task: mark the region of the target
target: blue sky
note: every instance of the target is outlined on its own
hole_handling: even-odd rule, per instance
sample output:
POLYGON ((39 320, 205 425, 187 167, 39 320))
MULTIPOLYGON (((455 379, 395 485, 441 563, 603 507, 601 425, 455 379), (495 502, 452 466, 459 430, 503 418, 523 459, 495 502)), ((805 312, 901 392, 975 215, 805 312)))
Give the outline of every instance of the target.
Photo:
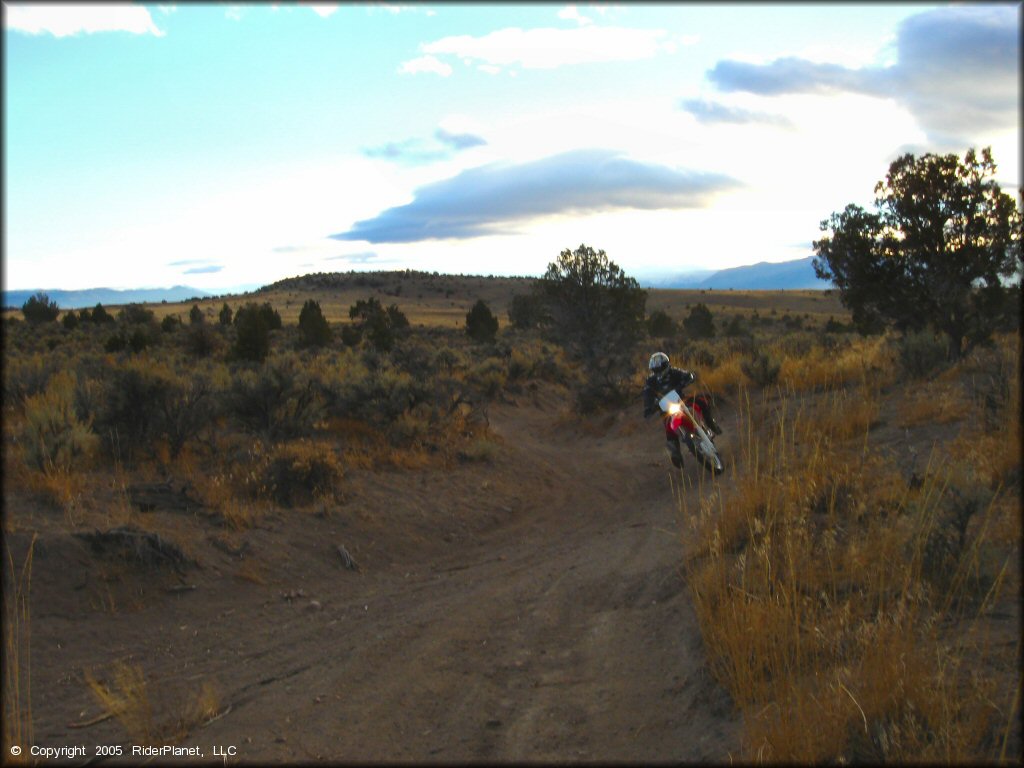
POLYGON ((1019 4, 653 4, 649 5, 455 4, 62 5, 4 2, 5 288, 164 287, 181 283, 218 293, 308 272, 406 268, 477 274, 539 275, 562 249, 591 244, 636 277, 807 257, 821 221, 850 202, 868 205, 890 162, 903 152, 963 152, 969 147, 992 146, 1004 190, 1020 188, 1019 4))

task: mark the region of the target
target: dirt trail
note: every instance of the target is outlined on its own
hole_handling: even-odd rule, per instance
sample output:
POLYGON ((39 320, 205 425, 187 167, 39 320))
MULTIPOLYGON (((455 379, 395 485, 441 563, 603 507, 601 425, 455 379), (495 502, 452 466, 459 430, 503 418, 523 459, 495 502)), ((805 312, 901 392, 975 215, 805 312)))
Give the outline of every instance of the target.
MULTIPOLYGON (((209 762, 212 745, 234 745, 240 761, 639 761, 722 760, 738 752, 738 723, 727 696, 710 677, 681 567, 685 539, 657 424, 640 422, 635 408, 620 414, 595 438, 561 419, 554 404, 535 403, 528 396, 491 409, 491 428, 501 442, 493 463, 469 462, 450 472, 383 473, 355 478, 347 501, 325 517, 282 515, 247 533, 247 557, 264 568, 264 585, 231 577, 240 560, 197 545, 204 568, 187 575, 195 590, 154 594, 138 612, 103 614, 60 597, 61 579, 47 565, 86 556, 43 546, 37 554, 33 593, 33 705, 37 745, 124 743, 124 729, 112 720, 75 732, 66 726, 99 710, 80 680, 81 670, 125 658, 145 670, 155 711, 172 712, 205 681, 215 682, 227 714, 179 742, 202 747, 209 762), (361 565, 359 574, 342 568, 335 547, 343 542, 361 565)), ((700 472, 690 460, 683 477, 695 480, 700 472)))

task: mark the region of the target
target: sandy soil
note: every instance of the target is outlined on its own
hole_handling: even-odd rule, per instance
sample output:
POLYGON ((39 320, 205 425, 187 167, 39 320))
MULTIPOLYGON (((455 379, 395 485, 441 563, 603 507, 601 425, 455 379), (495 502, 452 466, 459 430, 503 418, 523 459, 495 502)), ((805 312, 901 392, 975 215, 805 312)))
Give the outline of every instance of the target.
MULTIPOLYGON (((82 679, 87 669, 101 676, 117 659, 139 666, 146 675, 147 695, 158 731, 179 718, 205 682, 216 686, 221 716, 176 742, 200 747, 206 762, 700 761, 725 760, 739 752, 739 723, 727 694, 711 679, 681 567, 688 536, 675 496, 679 488, 696 500, 701 472, 690 458, 680 479, 667 462, 659 423, 641 421, 638 407, 608 417, 594 430, 568 420, 558 402, 526 394, 490 409, 491 428, 500 444, 492 461, 465 462, 451 471, 369 472, 350 477, 344 501, 320 513, 282 510, 244 533, 208 527, 209 536, 187 548, 198 564, 181 572, 116 566, 71 536, 45 535, 36 542, 32 584, 31 687, 35 745, 84 745, 90 758, 97 744, 130 744, 126 730, 115 718, 77 729, 103 711, 82 679), (351 553, 360 570, 345 569, 337 546, 351 553)), ((8 537, 14 562, 25 555, 26 536, 8 537)), ((719 441, 728 460, 730 413, 723 414, 727 434, 719 441)))

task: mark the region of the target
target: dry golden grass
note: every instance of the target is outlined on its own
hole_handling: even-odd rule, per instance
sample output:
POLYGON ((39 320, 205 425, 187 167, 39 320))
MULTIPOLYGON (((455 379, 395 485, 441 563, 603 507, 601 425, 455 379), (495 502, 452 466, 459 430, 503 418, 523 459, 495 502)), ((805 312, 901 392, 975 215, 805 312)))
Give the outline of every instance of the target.
POLYGON ((737 393, 742 386, 746 385, 748 381, 741 368, 742 356, 734 353, 721 361, 716 361, 716 365, 698 372, 698 382, 701 387, 711 392, 718 393, 737 393))
POLYGON ((217 717, 221 710, 221 698, 216 685, 206 680, 194 695, 188 696, 182 705, 173 707, 178 712, 157 720, 154 703, 149 694, 146 678, 140 665, 117 660, 112 666, 108 680, 98 680, 90 670, 85 672, 86 684, 104 711, 118 720, 132 744, 159 745, 183 739, 195 728, 217 717))
POLYGON ((23 562, 19 566, 15 564, 10 548, 6 546, 6 555, 4 586, 4 598, 3 719, 3 747, 5 759, 10 753, 10 748, 15 745, 24 747, 33 743, 34 735, 32 715, 31 660, 31 619, 30 600, 34 550, 37 536, 33 535, 23 562))
POLYGON ((114 664, 109 682, 97 679, 90 670, 85 670, 85 682, 104 711, 118 720, 124 728, 130 741, 135 744, 153 744, 158 732, 153 717, 153 710, 147 690, 145 677, 140 666, 119 661, 114 664))
POLYGON ((922 760, 995 760, 1006 747, 1016 693, 1003 685, 982 627, 982 619, 1008 588, 1014 551, 1019 554, 1019 527, 1012 543, 1000 531, 1005 526, 1007 502, 1019 504, 1019 491, 1008 500, 1005 483, 1020 473, 1020 450, 1006 447, 1019 432, 1019 418, 1006 414, 1006 430, 953 464, 936 453, 922 483, 910 483, 895 465, 868 443, 868 429, 878 416, 879 391, 863 384, 855 388, 832 390, 808 400, 791 393, 753 405, 745 395, 739 404, 745 424, 731 484, 720 484, 691 512, 682 496, 683 512, 698 532, 699 543, 688 560, 690 586, 713 670, 744 714, 746 759, 791 762, 922 760), (971 509, 959 540, 949 514, 967 504, 971 509), (768 426, 759 430, 754 414, 768 426))

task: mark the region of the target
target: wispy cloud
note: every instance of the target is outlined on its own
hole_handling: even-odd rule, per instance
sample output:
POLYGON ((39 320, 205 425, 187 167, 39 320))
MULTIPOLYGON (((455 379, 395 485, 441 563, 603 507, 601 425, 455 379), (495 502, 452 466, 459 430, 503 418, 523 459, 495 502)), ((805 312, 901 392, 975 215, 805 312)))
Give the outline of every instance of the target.
POLYGON ((471 133, 457 133, 451 132, 439 127, 435 133, 435 138, 442 143, 451 147, 456 150, 463 150, 478 146, 482 146, 487 144, 486 140, 479 136, 471 133))
POLYGON ((529 219, 565 213, 590 213, 620 209, 644 210, 698 208, 707 205, 715 193, 739 187, 739 183, 727 176, 642 163, 608 150, 578 150, 522 164, 493 164, 467 170, 452 178, 417 189, 412 203, 386 210, 374 218, 357 222, 349 231, 331 235, 333 239, 377 243, 413 242, 434 239, 463 239, 512 232, 515 224, 529 219))
POLYGON ((791 121, 782 115, 749 110, 702 99, 686 99, 680 102, 681 108, 692 115, 702 124, 758 124, 789 128, 793 127, 791 121))
POLYGON ((425 73, 436 74, 444 77, 449 77, 452 73, 452 67, 448 64, 441 61, 434 56, 430 55, 426 55, 403 63, 398 70, 400 74, 413 74, 413 75, 425 73))
POLYGON ((375 252, 369 251, 350 254, 344 254, 325 258, 324 261, 343 261, 351 263, 366 264, 380 259, 379 255, 375 252))
POLYGON ((392 160, 412 164, 428 163, 451 158, 454 153, 486 145, 487 141, 475 133, 450 130, 440 126, 434 133, 433 143, 416 138, 395 142, 388 142, 382 145, 364 149, 363 154, 371 158, 392 160))
POLYGON ((442 148, 427 148, 420 139, 409 139, 398 142, 388 142, 379 146, 364 149, 363 153, 366 157, 398 161, 413 164, 418 164, 438 161, 449 157, 450 153, 442 148))
POLYGON ((156 26, 147 8, 140 5, 126 4, 84 4, 4 3, 4 23, 6 29, 33 35, 48 34, 58 38, 83 34, 92 34, 106 32, 126 32, 143 35, 147 34, 162 37, 165 33, 156 26))
MULTIPOLYGON (((571 29, 548 28, 521 29, 516 27, 503 29, 478 37, 467 35, 450 36, 421 45, 421 51, 427 55, 402 65, 423 67, 429 61, 433 67, 441 63, 437 56, 452 56, 467 63, 492 67, 520 67, 526 69, 551 69, 569 65, 648 59, 666 52, 674 52, 684 39, 671 37, 665 30, 586 25, 571 29)), ((452 73, 449 65, 446 75, 452 73)))
POLYGON ((1010 128, 1019 121, 1020 85, 1020 8, 1011 5, 986 7, 966 5, 943 8, 911 16, 901 24, 896 40, 897 60, 892 66, 854 69, 835 64, 817 63, 798 58, 785 58, 763 65, 726 60, 718 63, 707 75, 722 91, 743 91, 769 96, 796 93, 851 92, 894 99, 906 107, 933 140, 957 144, 978 131, 1010 128))
POLYGON ((195 267, 183 271, 183 274, 203 274, 216 273, 223 270, 223 265, 208 265, 210 266, 195 267))

